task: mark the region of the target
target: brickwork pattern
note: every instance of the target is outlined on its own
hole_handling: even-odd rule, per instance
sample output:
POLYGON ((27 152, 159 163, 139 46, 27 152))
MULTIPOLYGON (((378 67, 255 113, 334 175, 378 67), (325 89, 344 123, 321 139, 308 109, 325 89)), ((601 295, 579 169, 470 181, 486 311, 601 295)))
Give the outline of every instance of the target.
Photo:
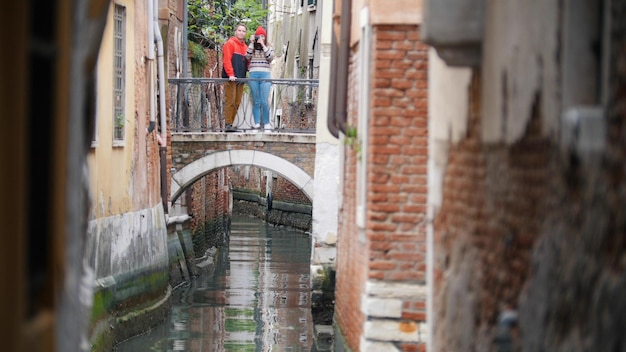
MULTIPOLYGON (((221 240, 219 236, 224 233, 227 226, 228 208, 228 193, 225 187, 238 188, 254 190, 264 197, 266 190, 266 176, 261 168, 249 166, 235 166, 233 167, 215 171, 201 178, 190 189, 190 197, 188 197, 188 206, 193 216, 191 227, 194 238, 194 244, 197 255, 202 255, 206 249, 219 244, 221 240)), ((315 157, 315 148, 314 144, 248 141, 227 143, 217 141, 209 142, 196 142, 172 143, 171 153, 176 156, 172 162, 175 167, 182 167, 215 151, 223 150, 227 148, 232 149, 258 150, 274 154, 284 158, 298 165, 305 171, 313 174, 313 161, 315 157)), ((299 204, 311 204, 306 195, 290 182, 279 175, 273 185, 273 200, 299 204)))
MULTIPOLYGON (((133 162, 135 166, 135 172, 142 176, 132 178, 133 186, 133 209, 137 210, 147 207, 151 207, 157 204, 161 198, 160 191, 160 169, 159 146, 154 133, 147 135, 142 131, 146 131, 150 121, 149 93, 147 77, 148 67, 147 62, 135 61, 136 67, 133 71, 134 102, 135 110, 133 117, 136 122, 134 131, 126 130, 127 140, 132 140, 129 134, 133 133, 133 149, 146 152, 133 153, 133 162), (141 169, 145 164, 145 170, 141 169)), ((134 34, 138 36, 146 35, 147 21, 145 14, 144 3, 136 3, 135 8, 134 34)), ((142 58, 145 54, 145 43, 141 41, 142 45, 135 45, 135 58, 142 58)))
POLYGON ((274 180, 273 187, 273 200, 283 201, 289 203, 302 204, 311 205, 311 202, 305 194, 297 187, 287 180, 279 176, 278 178, 274 180))
MULTIPOLYGON (((356 164, 358 157, 355 150, 349 147, 345 147, 345 153, 343 195, 343 202, 340 203, 338 229, 335 304, 335 319, 338 324, 347 345, 353 350, 358 350, 360 337, 363 333, 364 316, 360 309, 361 293, 365 291, 364 287, 368 272, 368 256, 366 244, 359 236, 355 215, 356 209, 356 164)), ((358 115, 356 100, 356 91, 357 87, 355 75, 357 64, 354 50, 351 57, 348 98, 348 120, 354 126, 358 115)))
MULTIPOLYGON (((239 188, 257 192, 260 196, 265 197, 266 193, 266 176, 263 169, 257 167, 247 166, 235 166, 230 168, 229 173, 230 180, 234 189, 239 188)), ((288 180, 276 174, 276 178, 272 182, 272 190, 273 200, 296 204, 302 204, 311 205, 311 202, 305 194, 288 180)))
POLYGON ((172 153, 177 156, 173 161, 173 167, 178 170, 192 162, 205 156, 217 151, 229 150, 252 150, 261 151, 278 156, 298 166, 309 175, 314 175, 315 151, 315 144, 311 143, 268 142, 252 141, 244 141, 230 142, 226 143, 222 141, 189 141, 177 143, 172 143, 172 153))
POLYGON ((229 177, 231 183, 234 189, 241 189, 257 193, 258 195, 265 196, 265 179, 263 171, 261 168, 252 166, 235 166, 230 168, 229 177))
POLYGON ((443 204, 434 222, 435 238, 435 288, 434 307, 438 322, 434 338, 438 351, 493 350, 492 342, 497 329, 497 317, 503 308, 510 307, 519 311, 519 333, 513 337, 517 350, 532 351, 582 350, 598 351, 623 350, 626 343, 621 327, 626 323, 626 304, 622 296, 626 286, 626 240, 624 236, 626 225, 626 179, 624 169, 626 158, 626 94, 626 67, 623 63, 626 56, 626 25, 620 19, 626 15, 626 1, 615 1, 605 8, 612 18, 608 38, 611 48, 608 63, 607 101, 604 118, 607 125, 604 149, 580 153, 559 144, 559 140, 541 130, 541 124, 556 117, 542 114, 540 98, 535 99, 525 133, 521 140, 509 145, 482 143, 480 137, 481 77, 488 77, 475 70, 471 88, 468 133, 465 139, 450 148, 444 183, 443 204), (459 324, 459 316, 469 317, 459 324))
POLYGON ((484 146, 480 141, 480 82, 475 71, 471 89, 470 110, 467 137, 457 145, 450 148, 443 188, 443 203, 434 223, 436 258, 435 266, 434 303, 438 323, 435 332, 438 350, 467 350, 473 348, 453 334, 445 333, 451 329, 468 330, 475 329, 474 334, 479 335, 479 331, 496 321, 502 307, 515 307, 519 293, 529 273, 531 248, 541 228, 541 216, 546 210, 545 195, 549 193, 547 186, 548 174, 548 142, 540 133, 541 113, 536 103, 531 122, 523 139, 508 149, 503 145, 484 146), (474 326, 461 326, 450 312, 476 313, 474 326), (455 291, 445 283, 455 280, 469 283, 455 291), (453 302, 463 308, 459 309, 452 307, 453 302))
POLYGON ((386 27, 376 28, 374 61, 376 66, 372 94, 377 99, 373 102, 370 132, 368 183, 368 221, 367 236, 370 241, 371 260, 370 265, 370 278, 388 281, 402 281, 423 282, 425 278, 425 255, 427 176, 428 141, 427 78, 428 47, 419 41, 419 33, 416 26, 404 26, 386 27))
POLYGON ((604 82, 608 97, 604 107, 607 130, 604 149, 589 156, 567 152, 556 153, 557 147, 552 147, 547 211, 542 225, 541 238, 535 243, 530 278, 520 296, 520 329, 523 333, 520 344, 524 350, 582 350, 605 351, 625 349, 626 339, 622 327, 626 322, 626 302, 623 295, 626 288, 626 174, 623 169, 626 164, 626 86, 626 23, 622 20, 626 14, 626 0, 611 1, 606 8, 611 28, 605 38, 611 47, 608 57, 608 79, 604 82))
MULTIPOLYGON (((338 258, 336 318, 351 349, 358 350, 364 319, 360 305, 364 284, 367 280, 424 284, 426 270, 425 261, 428 137, 427 79, 428 59, 428 47, 420 41, 418 26, 374 26, 372 79, 367 160, 368 173, 367 188, 367 209, 365 234, 360 234, 355 224, 357 151, 350 147, 346 147, 344 205, 340 212, 340 239, 338 245, 338 258)), ((357 78, 358 62, 353 52, 349 88, 349 125, 357 125, 356 97, 360 86, 357 78)), ((402 320, 423 322, 425 318, 425 300, 403 300, 402 320)), ((423 343, 404 342, 396 344, 399 349, 405 351, 415 351, 424 348, 423 343)))
POLYGON ((192 240, 194 244, 194 250, 197 257, 202 257, 207 249, 214 247, 220 247, 225 245, 226 238, 229 228, 228 215, 229 217, 229 197, 227 179, 225 176, 228 170, 220 170, 205 176, 199 180, 191 187, 187 198, 189 211, 192 216, 190 228, 192 232, 192 240))

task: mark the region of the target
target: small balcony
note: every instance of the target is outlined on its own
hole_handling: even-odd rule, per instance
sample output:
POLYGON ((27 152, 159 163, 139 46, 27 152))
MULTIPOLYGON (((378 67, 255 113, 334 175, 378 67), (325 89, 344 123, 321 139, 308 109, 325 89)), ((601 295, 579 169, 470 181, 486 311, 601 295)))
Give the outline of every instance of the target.
MULTIPOLYGON (((271 81, 271 88, 269 96, 270 126, 274 132, 315 134, 317 106, 318 79, 255 79, 247 78, 237 80, 244 85, 244 94, 236 117, 233 126, 239 132, 254 131, 253 104, 248 82, 255 81, 271 81)), ((224 92, 223 85, 229 79, 219 78, 170 78, 168 82, 169 86, 169 106, 171 113, 171 119, 170 126, 172 133, 181 132, 215 133, 226 132, 224 117, 224 92)))

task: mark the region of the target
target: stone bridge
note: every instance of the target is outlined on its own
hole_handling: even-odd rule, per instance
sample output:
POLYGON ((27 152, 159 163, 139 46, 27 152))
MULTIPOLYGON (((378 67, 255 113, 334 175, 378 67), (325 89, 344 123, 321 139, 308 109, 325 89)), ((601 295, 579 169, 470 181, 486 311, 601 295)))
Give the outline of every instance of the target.
POLYGON ((183 192, 197 180, 217 169, 235 165, 249 165, 256 166, 275 172, 291 182, 303 192, 312 202, 314 184, 313 180, 315 159, 315 145, 316 139, 314 134, 284 133, 256 133, 245 132, 241 133, 173 133, 171 137, 172 169, 170 204, 174 202, 183 192))

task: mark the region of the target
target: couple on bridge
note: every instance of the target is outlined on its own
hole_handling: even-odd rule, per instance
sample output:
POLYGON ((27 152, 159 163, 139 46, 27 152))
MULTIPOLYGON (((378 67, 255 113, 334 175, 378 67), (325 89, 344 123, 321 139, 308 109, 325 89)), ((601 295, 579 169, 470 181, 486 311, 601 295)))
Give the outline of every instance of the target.
POLYGON ((237 82, 237 78, 245 78, 249 70, 249 84, 253 101, 253 116, 254 120, 253 129, 271 130, 272 128, 269 122, 269 94, 271 86, 270 64, 274 58, 274 50, 267 40, 265 28, 259 26, 250 38, 250 42, 246 46, 245 39, 247 29, 245 25, 239 23, 235 29, 234 35, 227 40, 223 47, 223 64, 222 77, 230 80, 224 84, 225 100, 225 112, 226 132, 236 131, 233 124, 242 99, 244 86, 242 82, 237 82))

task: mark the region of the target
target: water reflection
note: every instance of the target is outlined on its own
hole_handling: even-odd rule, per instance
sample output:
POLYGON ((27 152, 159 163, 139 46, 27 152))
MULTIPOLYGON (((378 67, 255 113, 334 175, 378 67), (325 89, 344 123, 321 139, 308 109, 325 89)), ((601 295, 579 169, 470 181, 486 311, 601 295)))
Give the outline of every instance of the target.
POLYGON ((244 216, 234 216, 229 247, 221 252, 215 260, 215 273, 196 278, 190 286, 178 289, 174 293, 171 312, 164 323, 145 334, 129 340, 117 346, 117 351, 310 351, 312 343, 312 320, 310 310, 309 266, 310 262, 310 237, 298 231, 272 227, 255 218, 244 216))

